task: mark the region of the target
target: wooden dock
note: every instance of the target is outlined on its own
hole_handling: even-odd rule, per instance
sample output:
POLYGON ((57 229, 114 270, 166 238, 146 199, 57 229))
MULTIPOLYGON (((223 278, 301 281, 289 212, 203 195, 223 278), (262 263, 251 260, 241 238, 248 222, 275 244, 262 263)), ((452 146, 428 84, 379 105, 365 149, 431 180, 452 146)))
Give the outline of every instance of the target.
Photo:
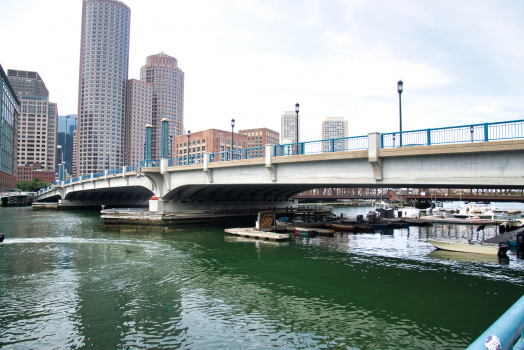
POLYGON ((265 231, 257 231, 256 228, 233 228, 229 229, 225 229, 225 232, 236 235, 245 237, 249 237, 261 239, 275 240, 277 241, 282 240, 289 239, 289 234, 278 233, 265 231))

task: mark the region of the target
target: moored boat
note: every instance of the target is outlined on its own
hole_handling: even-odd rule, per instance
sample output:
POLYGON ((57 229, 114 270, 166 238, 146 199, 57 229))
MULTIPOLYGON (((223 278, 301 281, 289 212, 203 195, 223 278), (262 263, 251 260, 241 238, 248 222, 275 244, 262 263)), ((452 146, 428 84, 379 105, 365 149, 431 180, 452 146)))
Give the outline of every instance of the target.
POLYGON ((448 239, 428 239, 427 241, 434 246, 439 249, 458 252, 474 253, 478 254, 499 255, 504 255, 509 248, 509 244, 505 243, 493 244, 484 244, 477 242, 472 242, 468 240, 464 241, 460 241, 448 239))
POLYGON ((348 232, 356 230, 355 229, 356 225, 337 224, 329 224, 330 227, 336 231, 348 232))

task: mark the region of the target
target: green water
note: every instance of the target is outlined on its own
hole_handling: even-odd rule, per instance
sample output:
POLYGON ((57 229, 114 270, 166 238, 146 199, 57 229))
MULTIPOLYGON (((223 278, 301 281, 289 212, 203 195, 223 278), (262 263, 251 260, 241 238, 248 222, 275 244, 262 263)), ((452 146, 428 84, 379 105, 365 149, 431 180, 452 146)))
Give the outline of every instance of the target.
POLYGON ((25 208, 1 208, 0 213, 0 231, 7 236, 0 248, 0 349, 99 348, 261 349, 268 348, 301 349, 462 349, 473 341, 524 293, 524 264, 512 253, 506 262, 493 258, 452 257, 435 254, 425 237, 459 234, 463 228, 436 227, 396 230, 387 234, 338 234, 332 238, 295 239, 282 243, 238 239, 223 232, 224 227, 158 228, 101 226, 98 212, 40 212, 25 208))

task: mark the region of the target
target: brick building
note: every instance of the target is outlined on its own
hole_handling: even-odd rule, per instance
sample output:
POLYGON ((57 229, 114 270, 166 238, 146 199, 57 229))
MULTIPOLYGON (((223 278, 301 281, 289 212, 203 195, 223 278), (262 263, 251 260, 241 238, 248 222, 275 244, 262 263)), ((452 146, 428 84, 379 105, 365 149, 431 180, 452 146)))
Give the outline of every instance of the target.
POLYGON ((31 164, 27 164, 24 166, 18 166, 17 169, 18 176, 17 178, 18 182, 23 181, 32 181, 37 178, 44 181, 49 183, 53 183, 56 178, 56 174, 54 171, 44 170, 44 167, 39 163, 35 163, 31 164))
MULTIPOLYGON (((171 149, 170 153, 175 156, 171 158, 181 158, 189 156, 197 156, 197 159, 201 159, 204 152, 213 153, 227 151, 231 150, 232 133, 231 132, 214 129, 209 129, 207 130, 191 133, 189 138, 187 134, 185 135, 176 136, 174 140, 174 144, 170 144, 171 149), (190 143, 190 147, 188 147, 188 142, 190 143)), ((233 138, 233 150, 245 149, 247 144, 247 136, 239 133, 234 133, 233 138)), ((221 160, 226 160, 225 155, 221 155, 221 160)))
POLYGON ((265 145, 275 145, 279 144, 279 140, 280 136, 278 132, 272 130, 267 128, 257 128, 255 129, 250 129, 240 130, 239 133, 247 136, 247 148, 257 148, 252 150, 248 150, 248 154, 247 155, 249 158, 254 157, 261 157, 265 156, 265 145))

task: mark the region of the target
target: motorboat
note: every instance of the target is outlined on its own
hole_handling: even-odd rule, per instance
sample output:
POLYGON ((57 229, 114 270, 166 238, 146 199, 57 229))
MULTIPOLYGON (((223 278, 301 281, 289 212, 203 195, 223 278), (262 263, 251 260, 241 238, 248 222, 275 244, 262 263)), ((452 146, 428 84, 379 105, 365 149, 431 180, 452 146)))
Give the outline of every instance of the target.
POLYGON ((420 210, 414 207, 404 207, 400 209, 402 217, 403 218, 413 219, 416 218, 420 218, 420 210))
POLYGON ((456 218, 460 218, 467 219, 478 217, 478 213, 480 213, 480 210, 478 206, 473 202, 469 202, 471 203, 463 204, 459 205, 455 208, 453 216, 456 218))
POLYGON ((342 224, 329 224, 330 227, 336 231, 341 232, 348 232, 355 231, 356 225, 342 224))
POLYGON ((502 242, 498 244, 491 243, 473 242, 469 240, 464 239, 460 241, 449 239, 428 239, 427 241, 438 249, 459 252, 493 255, 502 256, 506 254, 507 250, 509 250, 509 244, 506 242, 502 242))
POLYGON ((499 232, 501 233, 510 232, 520 228, 524 227, 524 219, 512 219, 507 221, 500 225, 499 226, 499 232))

